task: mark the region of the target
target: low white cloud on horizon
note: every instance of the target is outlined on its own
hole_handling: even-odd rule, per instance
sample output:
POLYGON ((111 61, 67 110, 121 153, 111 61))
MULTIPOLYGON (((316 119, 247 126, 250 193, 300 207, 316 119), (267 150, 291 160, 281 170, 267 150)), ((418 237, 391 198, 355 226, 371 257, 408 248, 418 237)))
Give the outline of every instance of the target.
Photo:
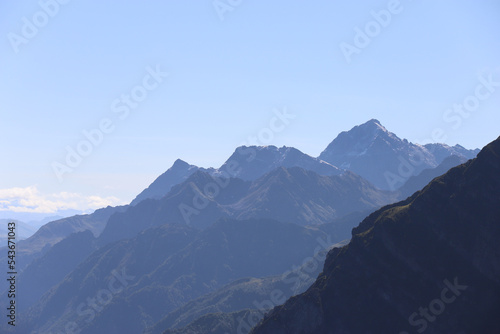
POLYGON ((84 212, 88 212, 108 206, 123 205, 122 201, 117 198, 112 196, 106 197, 96 196, 98 195, 86 196, 81 194, 68 192, 52 193, 43 193, 38 190, 36 186, 23 187, 19 187, 4 189, 0 189, 0 211, 9 211, 23 213, 41 213, 54 214, 64 210, 76 210, 84 212))

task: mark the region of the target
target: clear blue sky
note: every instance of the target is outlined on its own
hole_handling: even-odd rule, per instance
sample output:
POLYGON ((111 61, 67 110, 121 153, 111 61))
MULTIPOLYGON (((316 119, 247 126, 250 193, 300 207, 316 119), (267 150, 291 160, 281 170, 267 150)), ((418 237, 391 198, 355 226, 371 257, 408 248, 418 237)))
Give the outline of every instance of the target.
POLYGON ((203 167, 220 166, 240 143, 263 144, 246 140, 270 125, 274 109, 286 108, 297 117, 267 144, 294 146, 316 157, 339 132, 374 118, 401 137, 420 143, 429 142, 433 129, 442 128, 448 144, 459 143, 468 148, 481 147, 500 135, 500 87, 481 100, 467 118, 451 113, 447 123, 443 118, 447 109, 475 95, 481 76, 500 82, 500 3, 495 0, 463 1, 401 0, 386 27, 379 25, 381 31, 371 30, 371 42, 353 55, 349 64, 340 48, 343 42, 355 46, 355 27, 376 29, 372 13, 391 8, 390 1, 239 1, 220 0, 218 4, 233 3, 234 7, 220 16, 211 1, 71 1, 52 10, 53 17, 43 13, 39 1, 1 1, 0 6, 0 91, 1 121, 0 204, 22 207, 83 208, 128 202, 179 158, 203 167), (81 131, 97 128, 102 119, 111 119, 114 127, 81 163, 60 182, 53 172, 53 161, 64 163, 67 146, 74 148, 85 138, 81 131), (157 66, 170 74, 122 120, 111 106, 113 102, 143 82, 148 70, 157 66), (26 21, 40 25, 36 33, 25 27, 26 21))

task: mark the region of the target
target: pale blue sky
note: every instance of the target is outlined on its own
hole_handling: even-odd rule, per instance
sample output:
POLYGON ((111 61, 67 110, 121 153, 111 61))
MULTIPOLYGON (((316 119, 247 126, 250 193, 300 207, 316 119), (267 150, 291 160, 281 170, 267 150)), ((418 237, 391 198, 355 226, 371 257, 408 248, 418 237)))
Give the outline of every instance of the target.
POLYGON ((127 203, 178 158, 203 167, 220 166, 240 143, 263 144, 246 140, 270 125, 274 109, 286 108, 297 117, 268 144, 293 146, 316 157, 339 132, 374 118, 401 137, 420 143, 429 142, 432 130, 442 128, 449 144, 459 143, 469 148, 481 147, 500 135, 500 87, 495 88, 461 124, 444 121, 445 111, 475 94, 481 76, 500 82, 500 3, 494 0, 466 1, 400 0, 399 13, 392 14, 390 23, 373 36, 370 43, 347 62, 339 46, 344 42, 354 45, 355 27, 363 28, 374 19, 371 13, 387 9, 391 1, 243 1, 220 19, 211 0, 181 1, 72 1, 61 6, 33 36, 13 48, 12 34, 23 37, 23 17, 44 23, 39 1, 0 2, 0 90, 1 188, 4 198, 14 198, 12 188, 18 187, 17 194, 35 194, 26 206, 63 206, 69 195, 79 199, 74 206, 127 203), (74 148, 85 138, 81 131, 98 127, 101 120, 106 118, 113 122, 114 128, 88 156, 59 182, 50 165, 55 161, 64 163, 67 145, 74 148), (170 75, 122 120, 110 108, 113 101, 142 83, 148 67, 158 66, 170 75))

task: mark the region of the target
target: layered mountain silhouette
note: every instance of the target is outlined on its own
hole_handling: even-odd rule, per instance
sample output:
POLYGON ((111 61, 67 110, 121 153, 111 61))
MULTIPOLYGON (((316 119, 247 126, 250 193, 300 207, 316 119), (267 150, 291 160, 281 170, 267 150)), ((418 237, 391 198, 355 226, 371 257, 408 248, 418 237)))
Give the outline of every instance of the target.
POLYGON ((130 204, 135 205, 146 199, 159 199, 168 194, 173 187, 183 182, 190 176, 197 171, 202 171, 214 177, 227 178, 238 178, 247 181, 252 181, 280 167, 290 168, 293 167, 298 167, 315 172, 321 175, 338 175, 342 173, 340 169, 328 163, 303 153, 292 147, 284 147, 279 148, 272 146, 244 146, 238 147, 235 151, 222 166, 217 169, 211 168, 201 168, 187 163, 179 159, 175 161, 172 167, 163 174, 158 177, 152 184, 138 195, 130 204))
POLYGON ((410 177, 403 186, 398 189, 398 191, 401 195, 401 198, 405 198, 411 196, 412 194, 426 186, 426 185, 436 177, 440 176, 447 172, 450 169, 463 163, 468 160, 462 156, 456 155, 451 155, 444 159, 442 163, 435 168, 427 169, 423 170, 420 174, 410 177))
MULTIPOLYGON (((126 206, 119 206, 117 207, 108 207, 96 210, 93 214, 78 215, 57 220, 48 223, 39 228, 37 232, 27 239, 17 242, 16 247, 16 266, 19 272, 24 270, 35 260, 39 258, 49 251, 54 245, 75 233, 88 231, 97 236, 102 232, 110 216, 115 213, 125 210, 126 206)), ((79 263, 78 257, 67 257, 65 260, 76 263, 70 264, 60 264, 63 268, 67 266, 74 267, 79 263)), ((0 249, 0 260, 7 264, 7 249, 4 247, 0 249)), ((0 291, 5 292, 8 288, 8 282, 4 280, 0 280, 0 291)), ((33 291, 30 289, 38 289, 41 287, 36 287, 26 286, 26 291, 33 291)), ((40 282, 41 286, 46 286, 42 282, 46 280, 53 282, 49 278, 45 277, 40 282)), ((55 272, 60 272, 60 268, 50 268, 55 272)), ((31 300, 33 296, 39 294, 34 294, 30 297, 26 295, 27 299, 31 300)), ((20 287, 24 289, 22 281, 20 287)), ((53 264, 58 262, 54 260, 53 264)))
POLYGON ((206 228, 219 218, 228 217, 239 219, 266 218, 303 225, 316 225, 330 222, 336 219, 354 212, 380 207, 397 199, 397 194, 379 190, 362 178, 350 172, 346 172, 342 175, 324 176, 296 167, 288 168, 281 167, 252 182, 234 178, 228 179, 219 178, 202 171, 197 171, 181 184, 174 187, 168 195, 159 200, 146 200, 133 207, 129 207, 127 211, 113 215, 109 220, 100 238, 102 244, 133 236, 137 233, 149 227, 170 223, 186 224, 198 228, 206 228))
POLYGON ((479 153, 480 149, 475 149, 469 150, 458 144, 454 146, 449 146, 445 144, 436 143, 424 144, 424 147, 428 150, 434 155, 437 162, 443 162, 447 158, 451 156, 457 156, 462 157, 468 160, 474 158, 479 153))
POLYGON ((475 159, 452 169, 406 200, 383 208, 367 217, 353 232, 353 238, 347 246, 333 250, 328 254, 323 271, 316 281, 305 293, 290 299, 283 305, 273 309, 251 333, 257 334, 336 333, 499 333, 498 317, 500 310, 500 249, 498 242, 500 232, 500 138, 483 148, 475 159))
MULTIPOLYGON (((277 302, 260 309, 254 302, 277 290, 282 291, 280 302, 306 290, 322 270, 318 263, 308 277, 290 288, 291 274, 318 252, 318 239, 327 240, 329 245, 351 238, 351 230, 368 215, 385 205, 406 198, 449 169, 475 156, 477 152, 458 146, 450 147, 443 144, 416 145, 400 139, 388 131, 375 119, 338 136, 317 159, 290 147, 258 146, 242 146, 219 168, 201 168, 179 160, 136 197, 129 206, 103 208, 89 215, 79 215, 50 222, 29 238, 19 242, 17 249, 20 263, 19 289, 24 295, 19 297, 20 331, 28 333, 63 332, 75 324, 82 333, 160 332, 172 328, 171 333, 188 333, 248 332, 277 302)), ((5 291, 7 281, 0 284, 0 290, 5 291)), ((0 324, 0 331, 8 330, 0 324)))
MULTIPOLYGON (((57 228, 60 224, 68 223, 67 229, 60 229, 60 234, 79 226, 72 223, 83 220, 87 223, 96 222, 93 230, 102 225, 105 218, 114 212, 102 234, 95 240, 89 237, 90 231, 83 240, 88 243, 81 245, 82 236, 72 235, 51 247, 48 245, 43 251, 39 251, 20 277, 18 286, 28 293, 22 299, 21 311, 37 302, 41 295, 57 284, 68 274, 87 256, 98 248, 119 240, 132 238, 142 231, 152 227, 167 224, 185 224, 199 228, 206 228, 219 218, 230 217, 239 219, 266 218, 304 225, 315 225, 326 223, 333 228, 327 228, 336 242, 349 237, 350 231, 356 224, 358 220, 344 221, 336 223, 336 218, 361 210, 373 210, 396 199, 396 195, 380 191, 361 178, 349 172, 339 176, 323 176, 298 168, 279 168, 274 171, 253 182, 236 179, 226 180, 211 176, 206 172, 198 171, 161 200, 146 200, 134 206, 98 210, 92 215, 74 217, 48 224, 41 231, 57 228), (204 192, 206 185, 220 184, 220 193, 213 198, 204 192), (189 215, 187 221, 183 215, 182 205, 188 205, 200 213, 189 215), (206 207, 197 207, 192 201, 198 195, 209 203, 206 207), (37 276, 43 276, 43 280, 37 281, 37 276)), ((64 234, 55 235, 51 233, 44 234, 40 233, 28 241, 35 245, 46 235, 53 240, 59 240, 64 234)))
POLYGON ((285 299, 304 291, 313 283, 321 271, 324 260, 329 249, 342 246, 345 242, 336 244, 330 247, 328 242, 324 239, 319 246, 321 250, 313 256, 304 259, 302 265, 294 267, 281 275, 261 278, 246 278, 235 281, 214 292, 198 298, 170 313, 155 325, 145 330, 143 334, 152 334, 171 333, 165 328, 171 328, 172 332, 209 333, 218 328, 223 328, 230 333, 248 333, 252 327, 258 323, 265 313, 275 306, 283 303, 285 299), (212 321, 217 318, 226 319, 232 319, 235 321, 212 327, 212 321))
POLYGON ((466 160, 474 158, 479 151, 478 149, 469 150, 459 145, 451 147, 445 144, 436 143, 423 145, 417 145, 400 138, 385 128, 378 120, 373 119, 350 130, 339 134, 317 158, 308 155, 292 147, 260 146, 239 146, 223 165, 218 168, 203 168, 191 165, 179 159, 165 173, 161 175, 132 201, 130 205, 135 205, 146 199, 159 199, 166 195, 174 186, 183 182, 196 171, 203 171, 215 177, 230 178, 238 178, 248 181, 253 181, 279 167, 291 168, 296 167, 315 172, 320 175, 339 175, 345 170, 351 171, 361 176, 379 188, 385 190, 395 190, 402 186, 411 176, 417 176, 422 170, 435 168, 450 156, 457 156, 466 160))
POLYGON ((74 233, 56 244, 52 247, 42 256, 34 260, 26 269, 22 271, 18 277, 18 287, 24 292, 17 297, 18 307, 18 311, 22 312, 38 301, 41 296, 51 288, 59 283, 68 274, 75 269, 77 265, 88 257, 91 253, 97 249, 94 236, 89 230, 74 233))
POLYGON ((324 232, 291 224, 267 220, 221 220, 201 233, 185 225, 166 225, 145 230, 134 238, 105 246, 92 254, 58 284, 41 298, 39 303, 32 307, 22 322, 26 326, 21 329, 27 333, 34 329, 42 332, 61 331, 68 322, 76 322, 83 333, 96 333, 141 332, 147 324, 152 325, 170 312, 193 299, 214 291, 235 280, 247 277, 262 277, 281 274, 296 265, 301 265, 303 260, 314 255, 328 237, 324 232), (93 309, 87 299, 98 295, 103 289, 116 291, 111 302, 99 302, 93 309), (126 279, 122 287, 116 279, 110 283, 118 273, 126 279))
MULTIPOLYGON (((35 259, 47 251, 53 245, 74 233, 88 230, 97 236, 103 231, 107 221, 112 214, 125 210, 126 206, 119 206, 117 207, 108 207, 96 210, 94 213, 69 217, 50 222, 44 225, 30 237, 17 243, 16 250, 17 256, 21 259, 17 264, 18 269, 23 269, 31 263, 35 259)), ((2 252, 2 256, 0 256, 0 260, 6 260, 6 252, 2 252)))
POLYGON ((8 236, 8 231, 7 227, 9 222, 16 222, 16 240, 23 240, 29 237, 35 233, 37 229, 29 224, 18 220, 12 219, 0 219, 0 227, 1 225, 0 234, 0 244, 7 244, 8 236))

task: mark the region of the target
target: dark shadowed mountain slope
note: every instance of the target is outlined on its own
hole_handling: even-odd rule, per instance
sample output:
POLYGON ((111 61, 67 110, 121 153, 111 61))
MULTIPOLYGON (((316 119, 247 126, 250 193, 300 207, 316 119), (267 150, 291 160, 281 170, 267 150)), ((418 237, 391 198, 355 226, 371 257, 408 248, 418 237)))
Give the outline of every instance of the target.
POLYGON ((367 217, 354 232, 351 242, 341 249, 334 249, 328 254, 323 272, 312 286, 303 294, 292 298, 283 305, 274 309, 252 333, 256 334, 335 333, 499 333, 498 316, 500 312, 500 198, 500 138, 484 148, 475 159, 452 169, 444 175, 435 179, 420 192, 403 202, 382 209, 367 217))
POLYGON ((462 154, 467 157, 474 157, 475 151, 456 146, 452 148, 443 144, 432 144, 425 146, 414 144, 405 139, 401 139, 381 125, 378 120, 373 119, 363 124, 355 127, 349 131, 342 132, 335 138, 321 154, 318 158, 341 168, 350 170, 366 179, 381 189, 395 190, 404 184, 410 176, 419 174, 422 170, 436 167, 448 156, 454 154, 462 154))
POLYGON ((184 181, 191 175, 199 169, 197 166, 191 165, 177 158, 172 167, 168 169, 165 173, 161 174, 154 182, 140 193, 131 203, 131 205, 135 205, 143 200, 148 199, 158 199, 166 195, 170 191, 172 187, 184 181))
POLYGON ((219 218, 229 217, 238 219, 265 218, 305 225, 326 223, 356 211, 373 209, 397 200, 397 194, 381 191, 362 178, 350 172, 346 172, 342 175, 324 176, 296 167, 287 169, 280 167, 252 182, 238 179, 226 179, 214 177, 203 171, 197 171, 183 183, 174 187, 170 193, 160 200, 145 200, 124 212, 112 216, 98 241, 102 244, 131 237, 149 227, 170 223, 185 224, 198 228, 206 228, 219 218))

